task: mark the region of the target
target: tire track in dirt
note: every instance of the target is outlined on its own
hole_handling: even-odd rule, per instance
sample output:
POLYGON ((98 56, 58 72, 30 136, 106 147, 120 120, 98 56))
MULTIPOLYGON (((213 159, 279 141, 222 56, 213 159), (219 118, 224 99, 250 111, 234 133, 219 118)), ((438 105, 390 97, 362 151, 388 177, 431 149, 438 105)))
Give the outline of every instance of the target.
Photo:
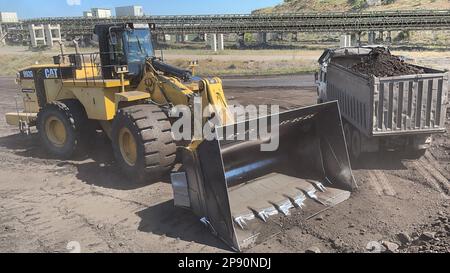
POLYGON ((388 196, 396 196, 396 192, 390 183, 389 180, 384 172, 380 170, 370 170, 368 171, 369 177, 369 181, 379 196, 385 195, 388 196))
POLYGON ((369 177, 369 182, 375 191, 376 191, 377 195, 381 196, 383 195, 383 191, 374 172, 373 171, 369 171, 368 173, 369 177))
MULTIPOLYGON (((424 161, 433 166, 439 173, 439 174, 443 176, 447 182, 450 180, 450 173, 449 173, 439 164, 437 159, 436 158, 431 152, 427 152, 423 158, 421 158, 421 161, 424 161)), ((447 183, 446 183, 447 185, 449 184, 447 183)))
POLYGON ((54 166, 63 161, 52 159, 41 159, 30 157, 26 157, 22 156, 6 151, 0 148, 0 166, 6 169, 11 170, 23 170, 25 169, 29 171, 32 170, 45 170, 54 172, 56 170, 60 168, 54 166))
MULTIPOLYGON (((9 189, 0 192, 1 199, 0 204, 0 228, 5 227, 13 232, 6 234, 5 242, 16 242, 13 247, 0 244, 0 248, 11 249, 11 251, 42 252, 67 252, 66 246, 69 241, 81 242, 82 252, 145 252, 158 249, 165 250, 170 249, 187 252, 212 251, 211 247, 200 244, 192 240, 181 240, 170 234, 166 236, 165 230, 179 234, 186 232, 193 238, 203 238, 205 230, 200 224, 194 226, 191 221, 182 221, 191 218, 184 215, 180 217, 173 217, 158 209, 153 213, 139 213, 152 210, 151 208, 166 200, 140 199, 135 199, 124 193, 79 182, 72 171, 65 172, 65 165, 61 167, 54 162, 37 171, 46 178, 34 186, 25 182, 23 186, 32 186, 24 190, 9 189), (142 223, 151 223, 149 228, 144 228, 142 223), (21 238, 23 233, 27 234, 27 238, 21 238), (103 204, 93 208, 92 204, 103 204), (148 215, 147 220, 141 217, 148 215), (153 223, 157 219, 160 224, 153 223), (160 236, 160 242, 155 242, 160 236)), ((17 159, 17 169, 26 169, 24 162, 17 159)), ((24 175, 13 180, 28 180, 24 175)), ((17 184, 11 181, 11 185, 17 184)), ((14 158, 20 159, 19 155, 14 158)))
POLYGON ((427 155, 419 160, 406 162, 406 165, 410 168, 416 170, 420 174, 431 187, 440 192, 442 196, 446 199, 450 199, 450 187, 448 179, 444 175, 445 173, 432 156, 427 153, 427 155))
POLYGON ((10 240, 17 241, 18 245, 25 246, 26 252, 67 252, 66 247, 68 242, 73 241, 80 243, 82 252, 145 252, 169 247, 178 251, 188 252, 211 251, 210 247, 188 240, 181 240, 171 235, 166 235, 164 230, 169 229, 181 234, 181 230, 195 237, 203 237, 205 230, 200 224, 194 225, 186 220, 191 218, 184 214, 179 217, 175 217, 162 211, 146 214, 149 218, 142 218, 141 212, 159 204, 145 204, 110 195, 109 189, 92 189, 89 185, 65 183, 61 185, 50 184, 42 187, 36 192, 32 194, 26 191, 9 198, 0 200, 0 226, 11 226, 17 232, 7 235, 10 240), (28 234, 26 238, 17 240, 12 238, 24 233, 28 234), (92 203, 100 203, 103 205, 92 208, 92 203), (150 228, 144 228, 142 222, 150 224, 150 228), (160 237, 160 241, 155 244, 155 236, 160 237), (159 223, 153 223, 156 218, 159 223))
POLYGON ((2 201, 0 204, 3 209, 2 215, 12 216, 11 220, 1 225, 11 225, 19 232, 25 232, 28 236, 27 240, 23 240, 20 244, 28 244, 34 241, 39 241, 40 249, 30 248, 27 251, 45 252, 48 248, 55 252, 67 252, 66 247, 68 242, 74 240, 79 240, 85 244, 86 248, 84 251, 95 252, 99 252, 108 250, 108 244, 102 233, 94 227, 88 224, 78 215, 69 209, 61 207, 59 203, 59 198, 42 191, 41 194, 34 196, 20 195, 15 197, 14 204, 6 204, 2 201), (71 238, 74 234, 79 235, 79 238, 71 238), (32 202, 32 207, 29 206, 32 202))

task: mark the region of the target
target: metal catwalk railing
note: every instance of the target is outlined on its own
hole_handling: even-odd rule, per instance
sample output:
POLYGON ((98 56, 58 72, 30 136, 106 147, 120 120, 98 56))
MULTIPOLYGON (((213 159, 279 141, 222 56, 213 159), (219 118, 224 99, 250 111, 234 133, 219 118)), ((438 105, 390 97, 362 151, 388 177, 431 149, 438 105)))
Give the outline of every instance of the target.
POLYGON ((87 35, 92 34, 94 25, 104 23, 151 23, 156 25, 156 33, 174 34, 225 33, 268 32, 330 32, 412 30, 436 30, 450 29, 450 10, 419 10, 415 11, 396 11, 349 13, 299 13, 287 14, 215 15, 180 16, 149 16, 145 17, 95 18, 71 17, 29 19, 20 22, 21 26, 14 24, 12 32, 27 32, 29 24, 60 24, 63 34, 70 35, 87 35))
MULTIPOLYGON (((112 79, 118 79, 120 76, 114 77, 116 64, 102 65, 102 56, 108 56, 109 59, 112 54, 118 59, 124 55, 120 52, 109 52, 103 53, 96 52, 92 53, 83 53, 58 55, 53 58, 58 58, 59 69, 62 73, 59 73, 59 79, 66 82, 70 82, 75 85, 77 83, 82 83, 86 86, 95 86, 100 83, 105 84, 105 81, 112 79)), ((117 64, 123 62, 123 60, 117 60, 117 64)))

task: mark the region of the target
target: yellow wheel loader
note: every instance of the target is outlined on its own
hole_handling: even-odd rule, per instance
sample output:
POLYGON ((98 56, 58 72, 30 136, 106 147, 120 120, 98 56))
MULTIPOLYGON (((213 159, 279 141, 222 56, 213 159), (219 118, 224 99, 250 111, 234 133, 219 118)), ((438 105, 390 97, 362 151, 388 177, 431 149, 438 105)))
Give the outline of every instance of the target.
POLYGON ((171 172, 175 206, 191 209, 211 231, 237 252, 263 241, 282 226, 283 217, 295 213, 306 220, 323 211, 347 199, 356 187, 348 157, 338 104, 333 102, 237 122, 225 97, 220 78, 196 78, 188 71, 171 66, 155 58, 151 35, 152 25, 115 24, 96 26, 95 32, 99 40, 99 52, 86 54, 77 53, 55 55, 53 64, 36 65, 20 70, 17 80, 23 99, 23 109, 6 115, 7 124, 18 126, 22 132, 29 133, 31 127, 36 126, 43 146, 49 153, 61 158, 69 158, 81 147, 92 139, 96 130, 101 128, 111 140, 117 165, 132 179, 153 180, 171 172), (181 118, 173 115, 173 110, 180 106, 196 111, 200 101, 200 111, 208 109, 212 115, 194 120, 194 133, 199 125, 211 129, 213 137, 194 136, 193 140, 175 141, 173 127, 181 118), (279 144, 276 148, 265 151, 260 147, 272 141, 279 144), (255 128, 265 124, 270 134, 255 133, 255 128), (181 163, 182 167, 173 172, 175 163, 181 163))

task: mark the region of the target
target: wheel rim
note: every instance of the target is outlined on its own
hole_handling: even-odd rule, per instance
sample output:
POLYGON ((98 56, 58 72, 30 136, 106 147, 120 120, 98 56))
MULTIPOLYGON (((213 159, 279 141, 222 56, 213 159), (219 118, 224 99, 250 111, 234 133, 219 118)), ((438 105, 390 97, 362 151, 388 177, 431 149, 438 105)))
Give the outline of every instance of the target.
POLYGON ((57 117, 55 116, 51 116, 46 120, 45 127, 47 137, 52 144, 57 147, 62 147, 65 145, 67 138, 67 134, 66 129, 63 122, 57 117))
POLYGON ((122 128, 119 133, 119 145, 122 156, 126 163, 131 166, 135 166, 136 165, 137 157, 137 147, 135 139, 133 135, 129 129, 127 128, 122 128))

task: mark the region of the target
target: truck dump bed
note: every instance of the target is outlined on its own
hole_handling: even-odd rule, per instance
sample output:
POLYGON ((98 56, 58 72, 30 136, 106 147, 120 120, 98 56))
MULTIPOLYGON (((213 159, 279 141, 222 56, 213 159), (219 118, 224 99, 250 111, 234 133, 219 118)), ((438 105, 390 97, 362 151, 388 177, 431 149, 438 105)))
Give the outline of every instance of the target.
POLYGON ((361 60, 361 56, 342 56, 332 59, 327 68, 327 101, 338 100, 344 118, 368 137, 374 136, 398 135, 424 133, 437 133, 445 131, 445 124, 448 90, 448 73, 424 67, 417 67, 423 70, 424 74, 388 77, 378 77, 361 74, 350 69, 355 63, 361 60))

